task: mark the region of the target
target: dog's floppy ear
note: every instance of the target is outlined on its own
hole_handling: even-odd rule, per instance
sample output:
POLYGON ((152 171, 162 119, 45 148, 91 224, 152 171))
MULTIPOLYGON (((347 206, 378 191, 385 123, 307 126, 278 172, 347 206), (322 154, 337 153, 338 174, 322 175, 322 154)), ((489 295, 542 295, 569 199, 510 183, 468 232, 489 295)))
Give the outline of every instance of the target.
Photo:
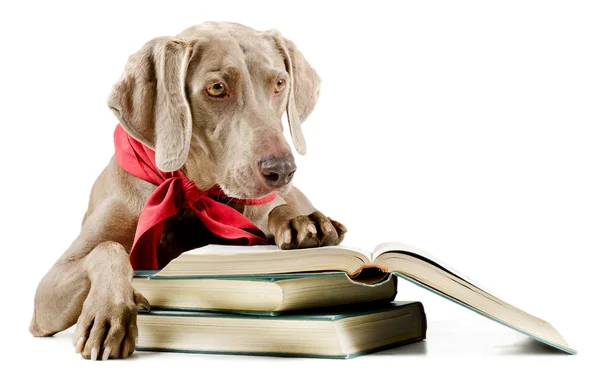
POLYGON ((292 41, 282 37, 279 32, 275 30, 268 31, 274 37, 277 47, 283 56, 287 71, 290 76, 291 81, 289 87, 287 107, 287 112, 288 120, 293 142, 296 149, 301 155, 306 155, 306 142, 301 128, 301 124, 308 116, 314 108, 318 99, 320 88, 320 79, 316 72, 310 65, 292 41))
POLYGON ((148 42, 136 53, 130 57, 121 78, 114 86, 108 101, 109 106, 127 132, 134 138, 154 150, 157 168, 165 172, 175 171, 183 165, 187 158, 190 146, 192 129, 192 120, 190 107, 185 91, 185 81, 192 45, 181 40, 168 37, 160 37, 148 42))

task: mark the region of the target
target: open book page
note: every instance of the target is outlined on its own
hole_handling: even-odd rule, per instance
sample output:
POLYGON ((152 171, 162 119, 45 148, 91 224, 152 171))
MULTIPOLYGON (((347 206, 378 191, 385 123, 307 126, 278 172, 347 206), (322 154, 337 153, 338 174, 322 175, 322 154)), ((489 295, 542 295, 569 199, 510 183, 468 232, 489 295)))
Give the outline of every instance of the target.
POLYGON ((226 245, 221 245, 211 244, 185 252, 185 254, 194 255, 208 255, 215 254, 219 255, 224 254, 241 254, 239 255, 249 254, 264 253, 266 254, 281 251, 277 246, 273 245, 240 246, 226 245))
POLYGON ((496 321, 508 326, 533 338, 569 353, 574 353, 562 336, 548 323, 503 301, 495 296, 476 286, 458 273, 445 264, 441 265, 439 260, 422 250, 400 244, 389 243, 377 247, 375 262, 380 264, 389 271, 395 273, 401 277, 413 282, 496 321))
POLYGON ((333 253, 346 253, 360 257, 367 263, 371 261, 372 254, 369 251, 357 248, 339 245, 340 246, 332 246, 313 248, 298 249, 292 250, 281 250, 278 246, 274 245, 237 246, 229 245, 216 245, 212 244, 189 251, 184 254, 197 255, 209 255, 213 254, 220 255, 231 255, 274 254, 278 256, 283 255, 295 256, 296 255, 308 255, 319 252, 319 256, 324 249, 333 253))
POLYGON ((373 262, 376 262, 377 258, 383 254, 389 252, 405 252, 414 254, 418 257, 426 259, 429 263, 442 269, 456 277, 461 279, 483 291, 488 290, 481 285, 478 284, 446 263, 426 251, 419 248, 407 245, 400 242, 385 242, 376 246, 372 254, 372 258, 373 262))
POLYGON ((182 277, 207 276, 249 275, 306 272, 341 271, 351 275, 359 273, 364 265, 371 263, 371 255, 366 251, 337 246, 289 250, 281 250, 276 246, 237 246, 209 245, 204 247, 185 252, 173 260, 154 276, 157 277, 182 277))

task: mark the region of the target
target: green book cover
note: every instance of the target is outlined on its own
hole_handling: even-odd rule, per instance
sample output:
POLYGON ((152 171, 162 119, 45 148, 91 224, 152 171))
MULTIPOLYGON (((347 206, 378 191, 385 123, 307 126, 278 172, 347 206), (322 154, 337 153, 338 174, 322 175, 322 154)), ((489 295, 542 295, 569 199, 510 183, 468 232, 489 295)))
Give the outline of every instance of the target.
MULTIPOLYGON (((275 282, 283 280, 312 277, 325 277, 339 275, 347 276, 345 272, 337 271, 323 271, 307 272, 293 273, 271 274, 236 275, 221 275, 201 276, 197 275, 193 276, 162 276, 158 277, 154 276, 161 270, 136 270, 134 273, 134 278, 145 278, 159 281, 162 280, 176 280, 199 279, 241 280, 271 282, 275 282)), ((381 282, 382 284, 385 280, 381 282)))

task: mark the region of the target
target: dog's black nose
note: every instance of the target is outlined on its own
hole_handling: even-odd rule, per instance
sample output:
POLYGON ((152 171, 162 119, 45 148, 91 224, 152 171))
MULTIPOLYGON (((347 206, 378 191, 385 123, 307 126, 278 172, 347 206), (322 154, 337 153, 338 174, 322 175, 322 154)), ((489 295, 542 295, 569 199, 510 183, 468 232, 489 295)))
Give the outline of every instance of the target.
POLYGON ((296 170, 296 166, 292 155, 286 155, 288 156, 280 157, 272 156, 264 158, 259 161, 259 169, 264 178, 267 185, 274 187, 280 187, 286 185, 291 181, 296 170))

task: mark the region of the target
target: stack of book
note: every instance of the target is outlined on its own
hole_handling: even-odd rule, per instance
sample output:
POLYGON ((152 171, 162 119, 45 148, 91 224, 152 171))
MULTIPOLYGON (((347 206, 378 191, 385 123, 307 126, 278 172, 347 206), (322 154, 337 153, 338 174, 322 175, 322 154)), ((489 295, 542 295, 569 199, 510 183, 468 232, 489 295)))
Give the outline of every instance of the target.
POLYGON ((372 253, 343 247, 330 247, 283 251, 274 246, 237 247, 212 245, 184 253, 158 272, 136 272, 133 286, 151 302, 152 310, 138 314, 138 329, 137 350, 157 351, 348 358, 426 339, 427 326, 423 305, 419 302, 395 301, 398 279, 408 280, 498 322, 566 352, 574 353, 557 331, 548 323, 502 301, 420 250, 396 243, 379 245, 372 253))

